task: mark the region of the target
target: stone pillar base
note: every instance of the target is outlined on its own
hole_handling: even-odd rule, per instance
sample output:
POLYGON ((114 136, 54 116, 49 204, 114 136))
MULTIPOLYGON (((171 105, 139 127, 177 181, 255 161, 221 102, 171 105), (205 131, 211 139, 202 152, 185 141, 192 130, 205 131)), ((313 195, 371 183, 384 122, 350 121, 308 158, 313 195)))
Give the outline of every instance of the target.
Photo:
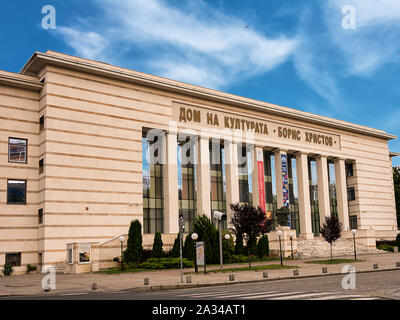
POLYGON ((280 248, 279 241, 279 237, 277 233, 278 230, 282 231, 281 241, 282 253, 283 257, 291 257, 292 249, 295 256, 297 255, 297 241, 296 234, 295 230, 292 230, 288 227, 284 227, 278 226, 275 231, 268 233, 270 251, 272 256, 279 257, 279 252, 280 248), (292 241, 290 241, 290 234, 292 234, 292 241))
POLYGON ((314 239, 314 234, 312 233, 300 233, 299 238, 299 240, 309 240, 314 239))

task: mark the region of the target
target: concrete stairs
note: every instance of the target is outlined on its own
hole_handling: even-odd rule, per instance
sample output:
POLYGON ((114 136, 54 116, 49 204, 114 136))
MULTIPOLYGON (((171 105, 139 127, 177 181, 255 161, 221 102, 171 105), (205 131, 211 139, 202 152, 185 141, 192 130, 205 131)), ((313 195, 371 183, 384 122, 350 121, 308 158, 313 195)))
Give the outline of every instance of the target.
MULTIPOLYGON (((323 238, 315 238, 310 240, 297 240, 297 250, 299 254, 303 256, 303 258, 317 258, 330 257, 330 244, 326 242, 323 238)), ((332 251, 333 249, 333 256, 343 256, 354 255, 354 245, 353 241, 344 239, 340 239, 333 243, 332 251)), ((356 243, 356 251, 357 255, 370 254, 383 253, 384 251, 373 248, 367 247, 361 244, 356 243)))

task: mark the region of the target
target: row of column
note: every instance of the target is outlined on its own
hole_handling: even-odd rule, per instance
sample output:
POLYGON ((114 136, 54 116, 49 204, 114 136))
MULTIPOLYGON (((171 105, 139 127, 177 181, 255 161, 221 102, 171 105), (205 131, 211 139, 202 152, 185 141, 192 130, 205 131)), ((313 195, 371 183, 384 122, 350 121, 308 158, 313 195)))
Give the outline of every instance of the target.
MULTIPOLYGON (((167 163, 164 170, 164 210, 165 232, 169 234, 178 233, 178 217, 179 213, 178 202, 178 173, 176 164, 177 154, 177 133, 167 133, 166 145, 167 163)), ((296 152, 296 159, 300 228, 300 237, 304 239, 313 238, 311 214, 308 160, 308 153, 296 152)), ((199 137, 198 141, 196 173, 197 193, 197 212, 211 217, 210 180, 210 162, 209 139, 205 137, 199 137)), ((229 221, 230 211, 229 204, 239 202, 238 164, 237 153, 238 143, 226 140, 224 145, 227 212, 229 221)), ((345 166, 345 159, 337 158, 334 161, 335 166, 337 205, 339 218, 344 230, 349 230, 349 223, 345 166)), ((327 156, 317 156, 318 194, 320 221, 325 221, 325 217, 330 215, 329 178, 327 156)), ((253 163, 252 179, 253 195, 253 205, 258 206, 260 202, 258 190, 260 182, 264 183, 264 171, 259 178, 257 167, 257 161, 263 161, 263 147, 255 147, 252 157, 253 163)), ((287 155, 285 150, 279 150, 274 153, 275 157, 277 202, 277 208, 283 207, 283 193, 282 164, 281 159, 282 155, 287 155)))

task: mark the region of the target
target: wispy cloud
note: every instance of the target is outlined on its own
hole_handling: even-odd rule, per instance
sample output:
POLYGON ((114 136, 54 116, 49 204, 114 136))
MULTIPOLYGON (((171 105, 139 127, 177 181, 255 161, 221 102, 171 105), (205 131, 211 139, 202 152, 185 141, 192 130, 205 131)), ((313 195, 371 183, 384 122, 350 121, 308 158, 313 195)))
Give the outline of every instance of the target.
POLYGON ((247 28, 244 21, 216 10, 212 7, 200 1, 189 1, 176 7, 167 1, 157 0, 142 1, 138 0, 95 0, 96 4, 103 9, 103 17, 97 20, 92 29, 86 24, 87 31, 71 26, 61 28, 60 33, 68 45, 79 55, 93 59, 106 59, 121 50, 128 51, 145 49, 148 56, 146 60, 147 66, 156 74, 209 87, 222 88, 241 79, 265 73, 288 60, 299 43, 297 38, 283 35, 272 38, 258 31, 247 28))
POLYGON ((400 58, 400 43, 398 40, 398 35, 400 31, 400 1, 396 0, 329 0, 324 9, 325 15, 325 22, 328 29, 331 40, 341 52, 345 62, 344 71, 348 76, 371 76, 382 66, 389 63, 398 63, 400 58), (356 10, 356 30, 346 30, 342 28, 341 23, 343 16, 341 9, 345 5, 353 5, 356 10))

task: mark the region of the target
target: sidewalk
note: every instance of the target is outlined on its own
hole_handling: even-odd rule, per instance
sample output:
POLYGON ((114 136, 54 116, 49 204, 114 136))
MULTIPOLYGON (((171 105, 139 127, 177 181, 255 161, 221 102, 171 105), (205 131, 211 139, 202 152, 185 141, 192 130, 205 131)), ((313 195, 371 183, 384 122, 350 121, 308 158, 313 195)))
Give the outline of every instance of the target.
MULTIPOLYGON (((343 266, 350 263, 328 265, 304 263, 308 260, 285 260, 284 264, 290 266, 298 266, 299 275, 294 277, 294 269, 277 269, 265 270, 268 274, 268 279, 263 279, 263 270, 257 271, 244 271, 232 273, 213 273, 205 275, 199 269, 199 274, 183 274, 184 283, 181 283, 180 269, 157 271, 150 271, 133 273, 113 274, 88 273, 82 274, 72 274, 56 275, 56 289, 49 292, 43 292, 41 284, 44 274, 37 274, 0 277, 0 296, 17 295, 33 295, 44 294, 48 295, 70 293, 83 293, 91 291, 93 282, 97 284, 97 291, 101 292, 133 290, 137 291, 188 288, 200 286, 209 286, 260 281, 270 281, 284 279, 319 276, 327 276, 341 273, 343 266), (229 274, 235 274, 235 282, 229 281, 229 274), (186 284, 186 276, 191 276, 192 283, 186 284), (149 285, 144 285, 144 277, 149 277, 149 285), (322 267, 327 267, 328 273, 322 274, 322 267)), ((373 272, 397 269, 400 277, 400 268, 396 268, 396 262, 400 262, 400 253, 381 253, 383 254, 365 255, 356 258, 365 261, 352 264, 358 272, 373 272), (373 270, 373 264, 378 264, 379 270, 373 270)), ((252 266, 263 265, 279 264, 279 261, 252 263, 252 266)), ((247 267, 248 263, 226 265, 223 267, 247 267)), ((194 269, 184 269, 184 273, 194 272, 194 269)), ((206 270, 220 269, 214 265, 206 270)), ((351 256, 333 258, 354 259, 351 256)))

